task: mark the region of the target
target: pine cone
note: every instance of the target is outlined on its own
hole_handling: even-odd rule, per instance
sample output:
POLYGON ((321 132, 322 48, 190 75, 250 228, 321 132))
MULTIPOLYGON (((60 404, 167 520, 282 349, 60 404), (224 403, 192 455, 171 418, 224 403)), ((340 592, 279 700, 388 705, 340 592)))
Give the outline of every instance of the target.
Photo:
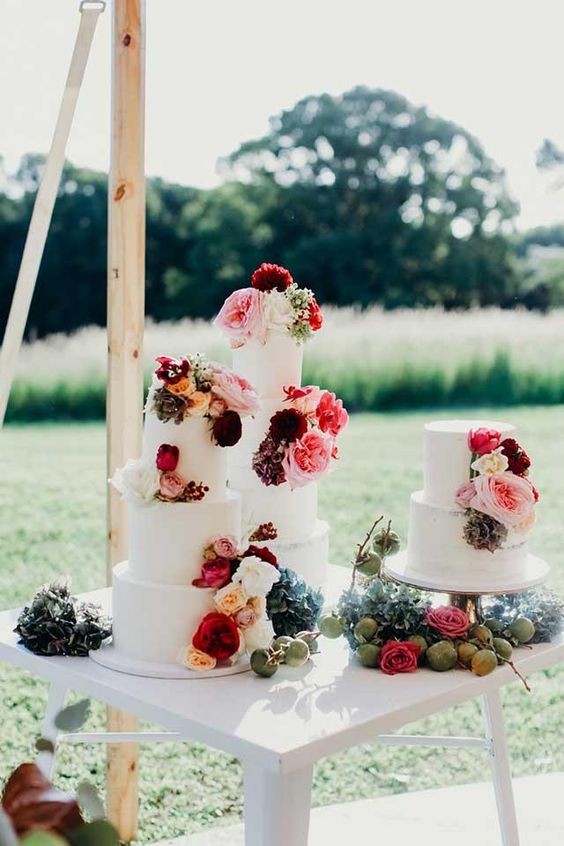
POLYGON ((505 526, 488 515, 473 509, 469 509, 467 520, 465 524, 463 532, 466 542, 474 548, 480 550, 487 550, 492 553, 501 547, 507 538, 507 530, 505 526))

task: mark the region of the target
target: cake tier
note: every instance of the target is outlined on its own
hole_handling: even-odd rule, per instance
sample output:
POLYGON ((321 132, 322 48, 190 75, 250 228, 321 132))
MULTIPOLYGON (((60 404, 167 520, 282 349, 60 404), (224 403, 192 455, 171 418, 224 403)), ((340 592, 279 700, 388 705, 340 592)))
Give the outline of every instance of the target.
POLYGON ((177 585, 168 585, 137 578, 132 572, 127 561, 119 564, 113 569, 113 597, 112 602, 113 624, 113 642, 117 650, 123 655, 153 663, 172 664, 178 661, 181 650, 190 644, 194 633, 205 615, 214 610, 213 602, 214 590, 177 585))
POLYGON ((148 461, 155 461, 158 448, 162 444, 176 445, 179 449, 179 460, 176 471, 186 482, 190 481, 201 482, 209 487, 209 491, 206 495, 206 501, 224 499, 226 494, 227 468, 228 449, 219 447, 211 440, 210 421, 204 417, 189 417, 179 424, 172 421, 161 422, 153 413, 148 412, 145 416, 143 455, 148 461))
POLYGON ((427 502, 449 508, 454 502, 455 494, 459 487, 469 480, 471 454, 468 448, 467 439, 469 430, 483 427, 499 430, 505 437, 514 433, 514 427, 510 424, 497 421, 462 419, 431 422, 424 426, 424 495, 427 502))
POLYGON ((248 380, 263 399, 268 398, 283 398, 283 386, 301 386, 303 346, 299 344, 285 332, 269 331, 265 345, 252 338, 242 346, 232 350, 232 365, 234 371, 248 380))
POLYGON ((225 534, 239 539, 241 532, 241 498, 237 492, 227 490, 225 499, 212 501, 205 500, 189 503, 170 503, 158 502, 148 507, 131 505, 129 509, 129 549, 130 571, 138 579, 170 585, 191 585, 192 580, 200 576, 203 551, 212 538, 225 534))
POLYGON ((280 539, 266 541, 265 545, 275 553, 278 558, 280 566, 289 568, 293 570, 304 579, 309 586, 319 588, 325 585, 327 578, 327 573, 329 549, 329 525, 324 521, 318 520, 310 536, 302 540, 297 541, 280 539))
POLYGON ((477 550, 466 542, 463 535, 463 529, 466 518, 465 511, 455 506, 443 507, 428 503, 422 490, 411 495, 406 574, 411 574, 418 579, 427 578, 433 583, 441 582, 447 590, 449 584, 456 585, 470 581, 477 584, 491 582, 493 576, 498 583, 514 583, 521 572, 525 572, 528 553, 527 544, 523 535, 512 533, 503 547, 492 553, 487 550, 477 550))
POLYGON ((272 522, 277 529, 279 539, 286 541, 299 541, 310 537, 315 528, 317 519, 317 484, 313 483, 292 491, 287 483, 277 486, 265 486, 251 468, 231 467, 230 486, 241 493, 243 504, 243 526, 254 528, 264 523, 272 522))

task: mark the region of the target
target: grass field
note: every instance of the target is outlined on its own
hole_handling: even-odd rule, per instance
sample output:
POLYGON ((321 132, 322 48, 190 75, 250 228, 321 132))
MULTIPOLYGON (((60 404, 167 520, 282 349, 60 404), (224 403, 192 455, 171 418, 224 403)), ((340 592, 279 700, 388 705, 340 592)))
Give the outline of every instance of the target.
MULTIPOLYGON (((28 600, 41 582, 68 573, 77 592, 101 586, 104 578, 104 500, 105 496, 104 431, 100 424, 7 427, 0 441, 1 483, 0 487, 1 527, 0 602, 3 609, 28 600)), ((332 561, 347 564, 352 547, 377 512, 391 515, 400 534, 405 535, 407 502, 410 491, 419 486, 421 470, 421 425, 429 414, 356 415, 343 438, 342 464, 320 487, 320 511, 332 524, 332 561)), ((166 744, 142 748, 140 842, 146 843, 210 825, 230 822, 241 813, 241 772, 236 761, 200 746, 166 744)), ((321 804, 489 778, 486 755, 472 750, 444 750, 362 746, 323 761, 315 771, 314 803, 321 804)), ((564 669, 560 668, 533 677, 533 694, 527 695, 518 683, 504 692, 514 771, 521 775, 564 769, 564 745, 561 728, 564 712, 564 669)), ((560 458, 564 450, 563 407, 514 408, 509 415, 534 458, 534 477, 542 496, 534 547, 553 563, 553 585, 564 591, 564 552, 562 534, 560 458)), ((47 692, 43 683, 0 663, 0 779, 30 754, 47 692)), ((85 776, 103 785, 104 752, 102 747, 64 749, 59 758, 57 783, 70 790, 85 776)), ((478 731, 479 704, 470 703, 413 725, 410 730, 429 733, 478 731)), ((92 726, 101 725, 104 711, 96 706, 91 719, 92 726)), ((491 413, 474 409, 473 416, 491 413)))

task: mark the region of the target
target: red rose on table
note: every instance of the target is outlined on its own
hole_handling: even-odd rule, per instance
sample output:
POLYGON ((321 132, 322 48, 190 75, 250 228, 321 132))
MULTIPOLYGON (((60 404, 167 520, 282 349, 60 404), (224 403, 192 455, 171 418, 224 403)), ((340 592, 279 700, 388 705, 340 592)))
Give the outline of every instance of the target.
POLYGON ((241 418, 237 412, 230 410, 225 412, 222 416, 215 419, 212 429, 212 435, 216 442, 221 447, 231 447, 238 443, 242 435, 242 423, 241 418))
POLYGON ((254 271, 251 277, 251 283, 253 288, 267 292, 275 289, 282 292, 293 283, 293 279, 289 271, 284 267, 269 263, 262 263, 259 268, 254 271))
POLYGON ((266 547, 259 547, 251 544, 243 554, 242 558, 254 556, 271 565, 278 568, 278 561, 276 556, 266 547))
POLYGON ((177 466, 179 458, 179 449, 176 445, 163 444, 158 448, 156 462, 157 469, 164 471, 174 471, 177 466))
POLYGON ((470 430, 468 434, 468 446, 471 452, 481 455, 487 454, 493 451, 499 447, 501 440, 501 433, 494 429, 489 429, 481 427, 474 430, 470 430))
POLYGON ((188 358, 184 357, 176 359, 167 356, 163 356, 156 359, 160 366, 156 369, 155 374, 159 379, 167 384, 175 384, 187 376, 191 368, 190 362, 188 358))
POLYGON ((451 638, 464 637, 467 633, 470 625, 468 617, 465 612, 458 608, 453 606, 440 606, 438 607, 429 609, 426 616, 426 621, 427 625, 434 629, 442 635, 451 638))
POLYGON ((389 675, 412 672, 416 671, 418 667, 418 656, 421 648, 415 643, 408 641, 403 642, 393 641, 388 641, 382 648, 379 658, 381 671, 389 675))
POLYGON ((219 660, 226 660, 236 653, 240 646, 240 637, 237 625, 231 618, 224 614, 216 612, 211 612, 204 617, 193 637, 192 644, 195 648, 219 660))
POLYGON ((38 830, 65 835, 77 829, 84 821, 77 800, 57 790, 53 786, 43 775, 37 766, 31 762, 18 766, 9 778, 4 788, 1 804, 4 811, 9 818, 18 838, 34 830, 38 830))
POLYGON ((215 558, 204 562, 201 569, 201 577, 193 580, 192 584, 197 587, 210 587, 217 590, 228 584, 231 579, 231 560, 220 557, 215 558))
POLYGON ((320 309, 315 297, 313 297, 308 310, 308 322, 312 330, 313 331, 317 331, 322 328, 323 324, 323 316, 320 309))
POLYGON ((502 441, 501 446, 502 454, 506 456, 508 460, 508 469, 516 475, 524 475, 532 463, 526 452, 514 438, 508 438, 502 441))
POLYGON ((270 419, 269 434, 277 444, 283 441, 290 443, 300 438, 306 433, 308 426, 306 417, 299 411, 293 408, 278 411, 270 419))

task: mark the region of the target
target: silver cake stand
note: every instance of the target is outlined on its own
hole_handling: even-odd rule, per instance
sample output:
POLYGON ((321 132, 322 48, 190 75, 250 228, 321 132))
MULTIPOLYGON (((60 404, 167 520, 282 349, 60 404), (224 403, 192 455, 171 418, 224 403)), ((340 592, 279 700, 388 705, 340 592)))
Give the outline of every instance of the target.
POLYGON ((384 573, 395 581, 420 590, 446 595, 450 604, 464 610, 473 624, 481 617, 481 601, 483 596, 524 592, 545 582, 551 569, 546 561, 533 555, 529 555, 518 577, 511 579, 497 580, 493 570, 495 566, 492 561, 492 574, 486 578, 481 574, 475 575, 471 573, 459 580, 433 579, 408 567, 408 552, 402 552, 387 559, 384 566, 384 573))

